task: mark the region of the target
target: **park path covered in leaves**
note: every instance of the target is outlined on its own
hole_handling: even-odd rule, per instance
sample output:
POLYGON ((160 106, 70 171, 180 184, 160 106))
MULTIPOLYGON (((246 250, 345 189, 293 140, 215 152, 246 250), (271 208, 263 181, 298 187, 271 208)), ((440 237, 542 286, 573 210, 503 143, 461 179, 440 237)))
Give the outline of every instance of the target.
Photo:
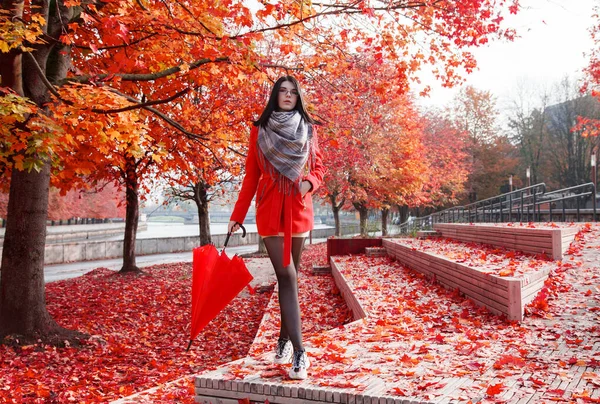
MULTIPOLYGON (((461 402, 477 401, 490 402, 600 402, 600 270, 600 225, 584 226, 563 261, 556 262, 553 274, 538 298, 528 308, 524 323, 511 323, 478 308, 455 292, 446 290, 388 258, 368 258, 362 255, 345 257, 346 274, 370 316, 365 321, 339 327, 350 320, 330 276, 310 276, 311 264, 325 264, 325 245, 308 246, 301 271, 300 287, 305 333, 313 360, 308 379, 301 384, 353 393, 366 392, 369 381, 376 377, 390 387, 380 394, 434 401, 446 398, 461 402)), ((1 348, 0 377, 2 402, 28 402, 109 401, 146 390, 135 399, 145 402, 193 402, 193 376, 224 365, 228 378, 236 380, 258 373, 263 381, 291 386, 301 383, 287 379, 285 369, 268 363, 269 344, 250 347, 270 294, 242 294, 199 338, 196 350, 186 353, 191 268, 189 264, 159 266, 141 277, 118 277, 106 270, 98 270, 86 277, 48 284, 48 307, 61 324, 95 335, 82 349, 45 347, 1 348), (235 360, 243 357, 250 351, 253 358, 244 365, 235 360)), ((460 244, 446 243, 441 248, 461 259, 471 259, 470 265, 498 264, 498 251, 470 245, 459 255, 460 244)), ((506 252, 510 263, 535 269, 540 262, 547 263, 542 258, 506 252)))
MULTIPOLYGON (((33 345, 22 347, 0 346, 0 403, 108 402, 159 386, 154 396, 147 399, 152 402, 193 402, 193 375, 245 356, 248 352, 271 295, 270 291, 252 294, 245 290, 200 334, 189 352, 185 351, 189 338, 189 322, 191 306, 191 263, 160 265, 144 269, 145 275, 119 275, 107 269, 100 268, 81 277, 47 284, 47 302, 50 313, 63 326, 90 334, 91 338, 80 347, 57 348, 43 345, 33 345)), ((322 313, 313 324, 307 323, 307 327, 317 330, 334 328, 350 317, 341 297, 330 292, 336 288, 332 277, 303 277, 303 283, 309 285, 319 305, 312 304, 312 309, 322 313), (332 300, 338 299, 337 306, 344 310, 332 311, 332 300)), ((324 245, 308 247, 305 256, 306 265, 324 254, 324 245)), ((246 261, 252 266, 254 258, 246 261)))
POLYGON ((584 225, 562 261, 552 262, 545 258, 479 245, 441 241, 421 244, 420 249, 429 248, 472 266, 492 272, 509 271, 503 276, 532 271, 549 264, 553 265, 553 273, 536 299, 529 305, 524 322, 510 322, 474 305, 455 291, 449 291, 387 257, 373 258, 362 255, 337 258, 343 263, 343 273, 368 315, 365 320, 309 337, 307 345, 313 359, 308 381, 299 382, 288 380, 284 369, 270 363, 268 350, 253 350, 252 356, 228 365, 218 371, 225 380, 240 381, 250 377, 251 382, 306 390, 323 389, 371 401, 370 397, 386 397, 424 402, 573 403, 600 402, 600 225, 584 225))

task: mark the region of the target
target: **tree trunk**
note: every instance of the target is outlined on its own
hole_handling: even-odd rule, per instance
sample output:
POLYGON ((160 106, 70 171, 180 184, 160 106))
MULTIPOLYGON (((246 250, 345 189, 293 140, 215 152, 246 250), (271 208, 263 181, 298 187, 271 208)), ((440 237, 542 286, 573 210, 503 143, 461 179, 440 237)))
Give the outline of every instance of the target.
POLYGON ((136 240, 139 218, 139 207, 138 190, 139 186, 138 181, 135 162, 133 157, 129 157, 126 163, 126 170, 125 174, 126 180, 126 219, 124 239, 123 250, 123 265, 119 273, 137 272, 141 272, 136 263, 136 255, 135 250, 136 240))
POLYGON ((355 202, 353 204, 356 209, 359 213, 360 223, 360 235, 367 238, 368 234, 367 220, 368 218, 368 210, 366 206, 364 204, 355 202))
POLYGON ((210 229, 210 224, 208 195, 209 185, 202 180, 200 180, 193 186, 194 194, 194 200, 197 206, 199 221, 199 229, 200 245, 204 246, 212 243, 212 239, 210 229))
POLYGON ((0 333, 2 337, 12 334, 27 335, 32 336, 38 332, 45 334, 57 331, 59 327, 47 312, 45 302, 44 273, 44 253, 50 169, 50 164, 45 164, 41 172, 27 172, 16 170, 12 172, 7 215, 7 224, 2 257, 2 268, 0 282, 0 333))
POLYGON ((388 234, 388 229, 387 225, 388 221, 389 208, 383 208, 381 211, 382 236, 387 236, 388 234))
POLYGON ((339 213, 341 209, 341 204, 336 204, 336 196, 334 195, 330 195, 330 201, 331 203, 334 220, 335 226, 335 236, 340 237, 342 236, 340 219, 339 214, 339 213))
POLYGON ((211 244, 212 240, 210 228, 210 219, 208 209, 208 200, 203 200, 202 205, 198 205, 199 225, 200 245, 204 245, 211 244))
POLYGON ((409 207, 406 205, 398 205, 399 220, 399 224, 403 224, 408 220, 409 214, 409 207))
MULTIPOLYGON (((197 207, 199 222, 199 231, 200 245, 202 246, 212 244, 212 238, 210 230, 209 203, 209 198, 208 191, 210 186, 201 179, 190 188, 193 190, 193 199, 197 207)), ((189 197, 184 199, 190 199, 189 197)))
MULTIPOLYGON (((12 169, 7 215, 5 238, 3 247, 0 277, 0 337, 11 335, 18 335, 20 344, 34 343, 39 339, 47 343, 59 345, 68 340, 75 344, 84 334, 63 329, 51 317, 46 310, 44 276, 44 260, 50 174, 50 161, 42 160, 44 163, 39 172, 35 170, 29 172, 12 169)), ((35 62, 16 53, 0 54, 0 71, 2 86, 12 88, 17 94, 30 98, 40 109, 40 114, 49 99, 48 91, 41 78, 35 65, 36 63, 49 80, 54 82, 65 77, 68 69, 70 54, 68 50, 59 50, 56 42, 50 41, 43 45, 36 45, 36 50, 31 53, 35 62), (49 55, 54 56, 49 64, 49 55)), ((57 38, 64 24, 69 22, 72 15, 69 9, 60 6, 52 13, 48 13, 49 2, 39 2, 41 7, 38 11, 43 15, 49 15, 45 33, 51 38, 57 38)), ((13 20, 22 20, 24 1, 2 0, 2 9, 10 12, 9 18, 13 20)))

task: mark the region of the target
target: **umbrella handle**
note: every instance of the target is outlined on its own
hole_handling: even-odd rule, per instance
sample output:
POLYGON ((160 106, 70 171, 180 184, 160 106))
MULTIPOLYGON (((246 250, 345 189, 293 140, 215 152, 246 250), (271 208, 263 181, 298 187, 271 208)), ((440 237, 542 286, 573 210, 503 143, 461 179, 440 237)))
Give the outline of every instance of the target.
MULTIPOLYGON (((242 230, 243 231, 242 236, 242 238, 245 238, 246 234, 246 230, 244 226, 240 223, 236 222, 236 224, 238 224, 242 230)), ((232 233, 230 232, 228 232, 225 240, 223 248, 225 248, 227 245, 229 241, 229 239, 232 233)))

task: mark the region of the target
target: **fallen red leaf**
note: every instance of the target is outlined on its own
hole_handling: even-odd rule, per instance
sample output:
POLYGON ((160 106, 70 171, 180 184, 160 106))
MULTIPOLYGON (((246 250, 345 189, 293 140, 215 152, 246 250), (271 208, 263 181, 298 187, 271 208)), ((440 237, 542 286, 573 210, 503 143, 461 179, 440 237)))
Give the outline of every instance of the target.
POLYGON ((504 387, 502 383, 498 383, 498 384, 491 385, 490 384, 486 390, 486 394, 489 396, 494 396, 502 392, 503 387, 504 387))
POLYGON ((401 389, 397 387, 395 387, 390 390, 393 394, 400 396, 405 396, 407 395, 404 390, 401 389))
MULTIPOLYGON (((60 325, 93 335, 79 348, 57 348, 41 345, 14 347, 0 345, 0 401, 34 402, 35 397, 54 402, 109 402, 161 384, 172 383, 142 400, 148 402, 177 402, 185 404, 194 402, 193 375, 247 355, 270 297, 270 293, 242 293, 202 331, 189 352, 185 351, 189 337, 189 321, 191 306, 191 263, 177 263, 144 268, 145 276, 123 276, 105 268, 98 268, 81 277, 46 284, 47 309, 60 325)), ((310 276, 311 264, 326 257, 326 244, 307 246, 303 255, 300 282, 300 295, 303 312, 306 316, 302 326, 308 333, 337 327, 351 319, 351 314, 330 276, 310 276)), ((234 379, 241 379, 247 374, 242 368, 225 376, 234 379)))

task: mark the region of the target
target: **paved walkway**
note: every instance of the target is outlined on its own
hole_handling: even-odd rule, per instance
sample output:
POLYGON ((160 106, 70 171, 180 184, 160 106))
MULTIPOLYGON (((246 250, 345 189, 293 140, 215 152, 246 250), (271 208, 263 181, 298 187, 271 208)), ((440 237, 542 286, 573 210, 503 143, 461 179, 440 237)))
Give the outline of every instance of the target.
MULTIPOLYGON (((367 317, 346 326, 307 338, 308 349, 314 360, 307 381, 287 380, 285 369, 271 364, 271 353, 260 352, 198 376, 196 384, 198 402, 232 404, 243 398, 262 402, 294 404, 331 402, 340 403, 457 403, 477 402, 528 403, 577 403, 600 402, 600 225, 585 236, 585 242, 575 241, 564 260, 557 262, 547 299, 540 301, 540 305, 548 304, 549 309, 540 316, 529 316, 521 323, 511 323, 476 309, 465 299, 441 290, 438 286, 384 258, 373 259, 367 263, 353 258, 348 259, 345 276, 350 290, 367 312, 367 317)), ((277 310, 272 304, 267 311, 277 310)))
MULTIPOLYGON (((52 265, 46 265, 44 268, 44 278, 46 283, 59 280, 72 278, 80 276, 97 268, 106 268, 117 271, 122 267, 123 262, 122 258, 116 258, 106 260, 75 262, 71 263, 52 265)), ((136 256, 136 264, 141 268, 149 266, 169 263, 188 262, 192 262, 192 251, 184 252, 164 254, 142 255, 136 256)), ((229 256, 253 253, 258 251, 258 245, 252 244, 235 247, 227 247, 226 251, 229 256)), ((314 244, 327 241, 324 239, 313 239, 314 244)))
MULTIPOLYGON (((80 276, 97 268, 106 268, 117 271, 123 266, 123 258, 116 258, 103 260, 76 262, 63 264, 47 265, 44 268, 44 278, 46 283, 59 280, 72 278, 80 276)), ((184 252, 164 254, 159 254, 136 256, 136 262, 139 268, 155 265, 180 262, 192 262, 192 251, 184 252)), ((228 255, 252 253, 258 250, 258 245, 248 245, 244 246, 226 248, 228 255)))

